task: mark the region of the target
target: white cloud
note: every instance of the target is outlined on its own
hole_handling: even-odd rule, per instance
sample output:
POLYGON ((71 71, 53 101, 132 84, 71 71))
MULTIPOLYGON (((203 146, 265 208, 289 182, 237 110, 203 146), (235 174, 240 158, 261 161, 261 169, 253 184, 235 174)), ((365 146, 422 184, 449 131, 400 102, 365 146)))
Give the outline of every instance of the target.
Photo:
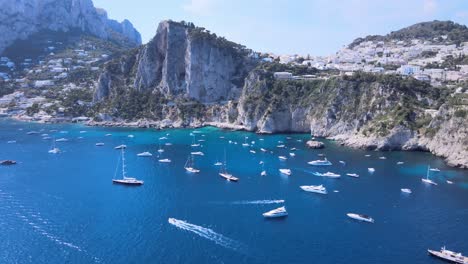
POLYGON ((424 13, 429 14, 431 14, 437 11, 437 9, 438 5, 436 0, 424 0, 423 5, 423 9, 424 13))
POLYGON ((215 7, 217 0, 190 0, 190 1, 182 6, 183 9, 187 12, 191 13, 195 15, 204 16, 212 14, 215 8, 215 7))

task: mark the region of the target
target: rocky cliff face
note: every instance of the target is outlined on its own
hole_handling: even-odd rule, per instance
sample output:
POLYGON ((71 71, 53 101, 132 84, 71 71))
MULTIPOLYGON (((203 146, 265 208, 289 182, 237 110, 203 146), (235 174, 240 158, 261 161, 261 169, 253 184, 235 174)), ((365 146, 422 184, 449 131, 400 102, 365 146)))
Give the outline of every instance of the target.
POLYGON ((0 0, 0 42, 0 54, 7 47, 19 39, 25 39, 32 34, 45 30, 65 32, 78 29, 84 32, 90 33, 100 38, 113 41, 125 43, 135 46, 141 44, 141 39, 140 35, 127 20, 121 23, 108 19, 107 14, 104 10, 95 8, 93 4, 92 0, 0 0))
POLYGON ((110 90, 124 86, 141 91, 157 91, 167 97, 183 96, 205 103, 209 103, 238 98, 242 88, 244 79, 247 74, 255 65, 256 61, 248 56, 248 51, 239 45, 228 41, 194 26, 170 21, 165 21, 160 23, 155 37, 146 45, 133 54, 117 62, 122 65, 109 65, 101 76, 95 97, 97 101, 102 100, 107 95, 111 94, 110 90), (127 75, 124 81, 120 77, 126 72, 127 75))

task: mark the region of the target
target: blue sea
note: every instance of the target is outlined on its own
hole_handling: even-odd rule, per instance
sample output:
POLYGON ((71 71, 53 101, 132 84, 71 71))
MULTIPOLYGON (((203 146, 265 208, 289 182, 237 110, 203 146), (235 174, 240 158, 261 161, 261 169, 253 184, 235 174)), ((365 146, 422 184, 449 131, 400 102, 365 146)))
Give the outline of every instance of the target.
POLYGON ((2 120, 0 124, 0 160, 10 159, 19 161, 16 166, 0 166, 0 263, 273 263, 441 263, 427 254, 427 249, 439 249, 442 245, 468 255, 468 171, 447 167, 440 158, 421 152, 379 152, 351 149, 323 139, 327 148, 320 150, 307 149, 304 142, 311 138, 306 134, 257 135, 253 133, 227 131, 215 128, 158 130, 90 127, 66 124, 48 125, 2 120), (112 178, 121 177, 120 152, 113 147, 126 143, 126 162, 128 175, 145 181, 143 186, 131 187, 112 184, 112 178), (227 181, 218 176, 219 168, 213 163, 224 160, 225 152, 228 171, 240 179, 237 183, 227 181), (188 174, 183 167, 191 151, 202 151, 205 156, 195 156, 195 167, 202 171, 198 174, 188 174), (290 214, 287 218, 273 220, 263 218, 262 213, 284 205, 290 214), (303 192, 298 186, 323 184, 328 190, 327 195, 303 192), (376 220, 374 224, 358 222, 346 217, 349 212, 368 214, 376 220), (319 159, 322 153, 334 164, 326 169, 307 165, 308 161, 319 159), (56 139, 65 138, 69 141, 55 143, 63 151, 56 155, 47 153, 53 144, 51 139, 43 140, 42 133, 56 139), (439 185, 431 187, 420 180, 425 177, 428 165, 439 168, 442 172, 431 172, 431 178, 439 185), (343 175, 339 180, 313 176, 315 172, 331 171, 343 175), (279 168, 291 168, 292 176, 279 175, 279 168), (153 152, 153 157, 145 158, 136 155, 145 151, 153 152), (260 176, 262 169, 259 161, 264 161, 267 176, 260 176), (413 194, 402 194, 400 188, 410 188, 413 194), (359 173, 359 178, 347 177, 345 173, 359 173), (172 159, 171 163, 158 163, 161 158, 172 159), (194 137, 201 147, 191 147, 194 137), (242 147, 246 137, 251 147, 242 147), (279 161, 280 154, 289 158, 285 161, 279 161), (161 147, 165 150, 159 157, 157 150, 161 147), (99 142, 106 143, 101 148, 94 145, 99 142), (369 167, 375 168, 373 175, 367 171, 369 167), (169 217, 177 219, 173 224, 168 222, 169 217), (260 152, 260 148, 269 149, 267 153, 260 152), (31 130, 40 133, 28 135, 31 130), (277 148, 282 143, 286 148, 277 148), (288 156, 293 151, 296 157, 288 156))

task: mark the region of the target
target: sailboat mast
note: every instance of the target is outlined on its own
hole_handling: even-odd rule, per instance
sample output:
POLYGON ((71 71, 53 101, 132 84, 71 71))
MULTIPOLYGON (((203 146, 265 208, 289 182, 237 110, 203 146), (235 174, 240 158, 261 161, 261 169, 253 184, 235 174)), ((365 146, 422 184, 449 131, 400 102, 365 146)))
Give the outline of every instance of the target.
POLYGON ((126 177, 125 166, 125 160, 124 151, 123 147, 121 152, 122 156, 122 175, 124 179, 126 177))

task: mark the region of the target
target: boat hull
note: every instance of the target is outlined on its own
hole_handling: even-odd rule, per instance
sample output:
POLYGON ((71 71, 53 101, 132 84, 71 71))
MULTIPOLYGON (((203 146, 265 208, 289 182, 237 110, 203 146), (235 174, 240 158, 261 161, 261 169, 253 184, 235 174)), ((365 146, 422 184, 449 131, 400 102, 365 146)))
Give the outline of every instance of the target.
POLYGON ((115 184, 116 184, 132 186, 138 186, 143 185, 143 181, 133 181, 117 180, 115 179, 111 181, 115 184))
POLYGON ((454 263, 467 264, 468 262, 468 260, 465 256, 465 260, 459 259, 451 258, 447 256, 442 254, 442 253, 438 251, 430 250, 428 248, 428 254, 439 259, 443 260, 447 262, 454 263))

